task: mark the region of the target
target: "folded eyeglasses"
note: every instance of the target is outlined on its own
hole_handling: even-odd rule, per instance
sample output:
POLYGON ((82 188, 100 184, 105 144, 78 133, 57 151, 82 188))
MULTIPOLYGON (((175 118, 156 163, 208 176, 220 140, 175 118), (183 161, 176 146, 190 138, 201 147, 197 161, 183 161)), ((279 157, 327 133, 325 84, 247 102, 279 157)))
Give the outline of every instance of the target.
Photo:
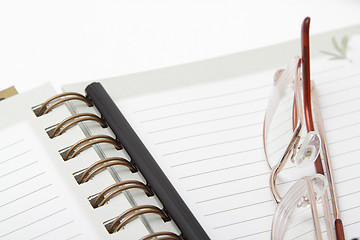
POLYGON ((272 239, 283 239, 287 233, 296 238, 296 227, 306 223, 311 227, 308 234, 312 234, 318 239, 323 239, 323 233, 330 239, 344 239, 344 231, 339 211, 331 165, 328 156, 324 129, 315 86, 310 80, 310 66, 309 33, 310 18, 305 18, 302 25, 301 36, 302 57, 296 57, 289 64, 286 69, 277 71, 274 78, 274 88, 266 112, 263 128, 263 140, 266 159, 271 170, 270 181, 270 188, 273 199, 277 205, 273 219, 271 233, 272 239), (286 164, 290 160, 296 167, 286 164), (315 166, 316 174, 313 174, 314 170, 312 162, 315 166), (330 193, 331 205, 329 201, 328 192, 330 193), (301 172, 296 168, 302 168, 301 172), (313 119, 313 112, 316 117, 313 119))

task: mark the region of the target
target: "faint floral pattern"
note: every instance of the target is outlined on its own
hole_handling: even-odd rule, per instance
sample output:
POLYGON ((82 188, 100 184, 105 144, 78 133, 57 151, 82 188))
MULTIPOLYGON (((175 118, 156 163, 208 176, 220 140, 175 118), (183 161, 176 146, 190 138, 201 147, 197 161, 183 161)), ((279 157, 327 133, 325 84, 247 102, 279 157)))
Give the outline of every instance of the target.
POLYGON ((335 49, 335 52, 325 51, 320 51, 323 53, 331 56, 333 60, 347 59, 347 55, 348 45, 349 40, 348 36, 344 36, 339 44, 335 37, 332 38, 332 42, 335 49))
POLYGON ((355 35, 350 38, 348 36, 344 36, 339 43, 335 37, 332 38, 332 42, 334 49, 333 51, 321 51, 322 53, 331 57, 330 60, 345 60, 345 59, 352 62, 355 61, 359 61, 360 59, 360 35, 355 35))

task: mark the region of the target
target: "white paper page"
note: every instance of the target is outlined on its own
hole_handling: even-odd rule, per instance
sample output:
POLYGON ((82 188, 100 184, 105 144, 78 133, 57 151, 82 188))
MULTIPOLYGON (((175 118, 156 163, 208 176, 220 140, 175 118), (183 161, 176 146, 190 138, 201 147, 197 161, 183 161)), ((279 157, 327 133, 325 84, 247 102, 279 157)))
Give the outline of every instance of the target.
POLYGON ((0 239, 85 239, 87 234, 83 232, 85 226, 79 221, 78 216, 70 214, 68 207, 68 203, 63 196, 64 192, 59 187, 60 184, 49 165, 46 161, 48 157, 41 148, 43 147, 37 140, 29 125, 24 122, 15 125, 0 132, 0 153, 1 157, 0 190, 0 228, 1 230, 0 239))
POLYGON ((268 169, 263 156, 262 139, 262 122, 272 82, 267 80, 273 73, 264 73, 259 75, 249 76, 245 79, 233 79, 206 85, 187 88, 127 100, 120 103, 121 108, 157 161, 168 177, 212 239, 233 239, 250 235, 255 238, 267 237, 269 233, 263 234, 262 232, 270 229, 274 205, 270 198, 268 186, 268 169))
POLYGON ((319 68, 318 72, 313 75, 318 91, 322 115, 323 115, 330 160, 332 165, 339 204, 339 208, 341 212, 340 217, 343 221, 346 240, 360 236, 360 221, 359 217, 360 211, 360 203, 358 200, 360 196, 360 163, 357 157, 360 151, 359 140, 360 142, 360 121, 359 94, 360 86, 359 82, 360 76, 360 41, 357 41, 358 45, 357 51, 352 52, 348 52, 350 56, 346 60, 339 60, 327 61, 322 64, 323 68, 319 68), (357 56, 351 56, 351 53, 357 56))
MULTIPOLYGON (((152 154, 209 235, 212 239, 269 239, 272 217, 276 206, 269 195, 269 170, 265 161, 262 140, 262 125, 269 95, 271 91, 272 77, 276 69, 270 71, 202 85, 196 85, 120 100, 116 102, 152 154)), ((360 114, 356 110, 358 106, 358 80, 360 76, 359 59, 336 61, 312 60, 313 77, 318 86, 320 97, 320 103, 323 108, 326 131, 338 189, 339 200, 347 239, 359 235, 360 222, 355 218, 360 215, 359 192, 360 168, 355 154, 360 150, 358 145, 359 135, 360 114)), ((359 55, 359 51, 351 54, 359 55)))

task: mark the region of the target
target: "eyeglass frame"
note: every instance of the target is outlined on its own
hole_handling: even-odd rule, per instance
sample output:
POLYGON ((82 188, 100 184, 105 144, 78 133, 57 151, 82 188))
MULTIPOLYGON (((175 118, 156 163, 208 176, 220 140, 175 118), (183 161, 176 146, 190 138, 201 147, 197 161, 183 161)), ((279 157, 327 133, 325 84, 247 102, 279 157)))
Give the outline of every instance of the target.
MULTIPOLYGON (((310 80, 310 43, 309 36, 310 18, 306 17, 303 21, 301 29, 301 47, 302 57, 299 59, 297 71, 302 67, 302 98, 300 97, 301 91, 299 83, 301 81, 295 81, 295 86, 293 106, 292 117, 293 135, 287 147, 285 152, 278 163, 273 166, 272 167, 269 161, 266 148, 267 124, 269 120, 268 111, 271 104, 269 104, 264 120, 263 131, 263 140, 265 155, 266 159, 271 170, 272 170, 270 178, 270 187, 274 201, 278 205, 282 199, 276 188, 276 176, 282 169, 289 158, 289 156, 292 151, 297 145, 300 133, 305 119, 306 128, 308 133, 316 130, 315 129, 312 113, 312 101, 314 105, 314 112, 316 116, 317 126, 321 141, 320 148, 324 159, 325 171, 322 162, 320 154, 319 153, 314 163, 316 172, 316 173, 326 176, 329 186, 334 217, 334 227, 337 240, 341 240, 345 239, 343 225, 340 215, 331 165, 328 154, 324 128, 318 100, 317 92, 315 88, 315 84, 310 80)), ((310 202, 311 207, 313 208, 314 204, 310 202)), ((277 72, 278 78, 280 74, 277 72)), ((325 195, 327 199, 327 193, 325 195)))

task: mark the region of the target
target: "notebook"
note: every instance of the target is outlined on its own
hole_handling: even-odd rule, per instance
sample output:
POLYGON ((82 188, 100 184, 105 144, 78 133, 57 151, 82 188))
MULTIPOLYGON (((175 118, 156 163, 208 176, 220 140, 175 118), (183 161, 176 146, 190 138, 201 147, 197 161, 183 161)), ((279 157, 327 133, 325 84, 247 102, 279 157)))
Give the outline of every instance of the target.
MULTIPOLYGON (((39 113, 42 104, 57 93, 47 84, 4 100, 0 102, 1 121, 0 130, 0 239, 155 239, 156 234, 161 239, 269 239, 272 219, 276 207, 271 198, 269 187, 270 170, 266 163, 262 141, 262 128, 265 111, 272 88, 274 72, 300 53, 300 42, 297 40, 264 48, 173 67, 85 83, 72 84, 63 87, 64 92, 80 93, 87 96, 86 101, 80 97, 62 102, 44 114, 39 113), (67 122, 61 122, 75 114, 95 114, 98 118, 91 115, 82 115, 67 122), (68 123, 84 117, 89 119, 73 124, 68 123)), ((360 26, 355 26, 311 37, 312 77, 317 86, 326 132, 346 238, 350 239, 360 235, 360 203, 360 166, 357 156, 360 150, 358 145, 360 125, 359 99, 360 55, 360 26)), ((300 228, 298 239, 309 239, 309 233, 306 227, 300 228)), ((291 182, 285 182, 283 186, 289 186, 291 182)))

